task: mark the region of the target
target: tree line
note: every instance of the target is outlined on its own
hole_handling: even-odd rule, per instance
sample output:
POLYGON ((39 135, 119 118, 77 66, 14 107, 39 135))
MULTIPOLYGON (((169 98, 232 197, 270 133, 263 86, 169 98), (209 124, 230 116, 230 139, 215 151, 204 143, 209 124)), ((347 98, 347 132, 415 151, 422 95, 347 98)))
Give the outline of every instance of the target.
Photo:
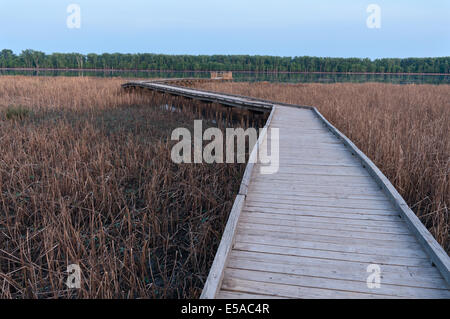
POLYGON ((131 70, 166 70, 181 71, 185 70, 196 71, 216 71, 220 70, 235 71, 280 72, 360 72, 415 73, 450 73, 450 57, 420 58, 386 58, 373 60, 366 58, 345 58, 311 57, 306 56, 298 57, 259 56, 239 55, 189 55, 139 54, 106 53, 102 54, 58 53, 47 54, 43 52, 27 49, 16 55, 12 50, 3 49, 0 54, 0 68, 26 68, 75 69, 131 70))

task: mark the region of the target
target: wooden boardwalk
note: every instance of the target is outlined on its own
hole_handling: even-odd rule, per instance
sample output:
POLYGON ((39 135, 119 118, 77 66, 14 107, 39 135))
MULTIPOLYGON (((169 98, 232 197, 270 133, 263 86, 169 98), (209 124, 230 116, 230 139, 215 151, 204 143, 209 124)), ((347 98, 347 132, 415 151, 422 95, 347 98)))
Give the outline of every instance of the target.
POLYGON ((271 175, 262 175, 259 170, 260 164, 248 164, 240 191, 235 202, 201 298, 450 298, 449 281, 450 258, 412 212, 401 197, 375 165, 344 136, 322 117, 315 108, 291 106, 243 97, 176 87, 165 84, 134 82, 124 86, 143 87, 202 100, 209 99, 225 105, 272 111, 266 128, 279 128, 280 160, 279 171, 271 175), (380 287, 371 287, 367 282, 374 270, 380 272, 380 287))

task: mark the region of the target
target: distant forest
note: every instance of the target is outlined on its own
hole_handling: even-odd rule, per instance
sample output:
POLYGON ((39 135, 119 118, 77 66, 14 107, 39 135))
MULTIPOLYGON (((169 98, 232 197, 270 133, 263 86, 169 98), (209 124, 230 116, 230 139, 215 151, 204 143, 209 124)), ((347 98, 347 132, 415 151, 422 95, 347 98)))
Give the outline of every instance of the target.
POLYGON ((375 72, 398 73, 450 73, 450 57, 428 58, 387 58, 372 60, 367 58, 363 59, 357 58, 295 57, 258 56, 240 55, 174 55, 152 54, 123 54, 119 53, 89 54, 85 55, 77 53, 60 53, 46 54, 40 51, 26 50, 17 55, 11 50, 5 49, 0 52, 0 68, 41 68, 64 69, 94 69, 117 70, 121 69, 132 70, 214 71, 218 70, 237 71, 278 72, 375 72))

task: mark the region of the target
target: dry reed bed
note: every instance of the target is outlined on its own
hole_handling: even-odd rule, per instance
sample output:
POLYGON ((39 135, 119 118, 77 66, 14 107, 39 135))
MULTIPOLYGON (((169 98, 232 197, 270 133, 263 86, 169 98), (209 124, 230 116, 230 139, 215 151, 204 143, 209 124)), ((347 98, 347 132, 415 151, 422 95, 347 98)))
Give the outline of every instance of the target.
POLYGON ((450 248, 449 232, 450 228, 449 206, 450 202, 450 85, 399 85, 375 83, 356 84, 274 84, 266 83, 207 83, 196 86, 203 89, 250 96, 299 105, 315 105, 324 116, 355 143, 386 175, 441 245, 449 252, 450 248))
POLYGON ((0 77, 0 147, 2 154, 0 161, 0 298, 43 298, 66 297, 91 298, 175 298, 198 297, 205 281, 243 173, 244 164, 228 165, 176 165, 170 159, 170 132, 177 127, 192 128, 193 120, 201 115, 211 119, 231 118, 214 104, 207 108, 194 102, 165 96, 123 91, 120 87, 121 79, 0 77), (82 271, 82 287, 79 291, 66 289, 66 267, 70 264, 80 264, 82 271), (24 116, 7 119, 6 114, 11 105, 29 110, 24 116), (166 109, 166 104, 180 107, 172 111, 166 109))

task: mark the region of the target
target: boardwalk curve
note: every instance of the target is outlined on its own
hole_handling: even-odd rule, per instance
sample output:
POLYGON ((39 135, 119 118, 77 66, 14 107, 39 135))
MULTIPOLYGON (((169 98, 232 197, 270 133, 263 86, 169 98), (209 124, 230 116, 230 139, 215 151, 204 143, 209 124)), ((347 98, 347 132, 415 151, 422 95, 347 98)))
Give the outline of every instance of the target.
POLYGON ((259 163, 248 165, 203 292, 201 298, 450 298, 449 281, 450 258, 415 215, 389 181, 370 160, 349 140, 326 120, 315 108, 295 106, 245 97, 173 86, 167 83, 147 82, 129 82, 123 86, 144 88, 206 101, 213 101, 229 106, 271 112, 266 127, 280 129, 280 170, 274 175, 260 175, 259 163), (372 275, 380 271, 380 287, 373 286, 372 275))

